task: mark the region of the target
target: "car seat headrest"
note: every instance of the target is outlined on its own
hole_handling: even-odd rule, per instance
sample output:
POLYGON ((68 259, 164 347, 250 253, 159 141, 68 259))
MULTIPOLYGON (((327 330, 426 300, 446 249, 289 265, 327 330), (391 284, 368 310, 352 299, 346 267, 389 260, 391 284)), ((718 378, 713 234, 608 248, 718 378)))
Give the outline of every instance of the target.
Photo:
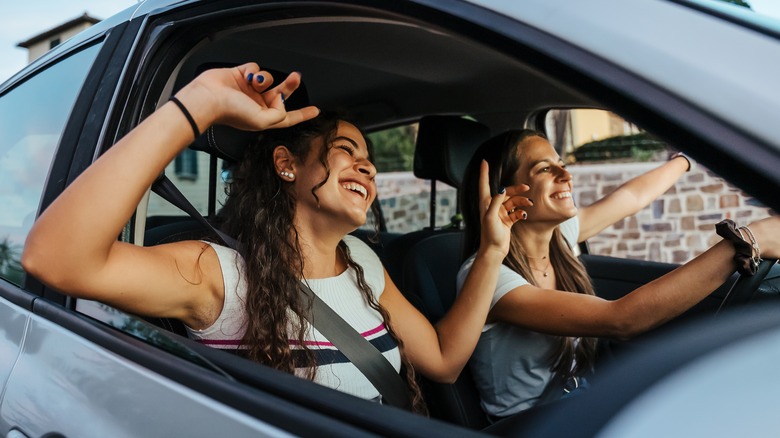
POLYGON ((245 149, 253 144, 258 138, 259 132, 248 131, 244 131, 224 125, 212 125, 189 146, 190 149, 206 152, 224 160, 233 163, 240 161, 243 156, 245 149))
MULTIPOLYGON (((194 150, 203 151, 233 163, 240 161, 244 154, 245 149, 257 140, 260 132, 256 131, 245 131, 223 125, 214 125, 205 130, 189 147, 194 150)), ((299 87, 285 101, 285 108, 289 111, 299 109, 310 105, 308 93, 305 84, 301 83, 299 87)), ((263 68, 271 73, 274 78, 275 83, 280 83, 288 74, 273 69, 263 68)), ((225 67, 225 65, 215 65, 202 66, 201 71, 208 68, 225 67)))
POLYGON ((456 116, 427 116, 420 119, 415 150, 413 169, 415 177, 440 181, 456 188, 460 188, 468 162, 480 144, 489 138, 490 132, 487 126, 475 121, 456 116))

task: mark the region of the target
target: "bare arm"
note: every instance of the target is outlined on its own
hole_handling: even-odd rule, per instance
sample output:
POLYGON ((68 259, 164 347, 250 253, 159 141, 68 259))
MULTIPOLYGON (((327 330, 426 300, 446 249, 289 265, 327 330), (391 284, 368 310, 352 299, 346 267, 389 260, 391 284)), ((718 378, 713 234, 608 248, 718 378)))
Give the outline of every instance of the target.
MULTIPOLYGON (((506 322, 536 331, 565 336, 603 336, 619 338, 629 338, 672 319, 703 299, 724 282, 735 270, 733 246, 729 242, 721 241, 694 260, 613 302, 589 295, 542 289, 529 285, 518 287, 500 299, 490 312, 489 320, 506 322)), ((762 254, 773 258, 780 255, 780 218, 773 217, 750 225, 760 243, 762 254)))
POLYGON ((473 352, 486 319, 502 260, 508 252, 511 226, 522 216, 522 210, 511 211, 515 208, 529 205, 527 198, 518 195, 529 188, 525 185, 507 188, 505 193, 491 198, 488 186, 488 165, 483 162, 480 175, 480 199, 482 210, 480 247, 472 268, 459 295, 446 315, 434 326, 405 299, 386 274, 386 287, 379 301, 389 313, 392 326, 404 343, 405 353, 418 371, 429 378, 444 382, 451 382, 455 380, 473 352))
MULTIPOLYGON (((170 101, 147 118, 84 172, 37 220, 27 239, 22 262, 27 271, 45 283, 69 295, 102 301, 125 310, 152 315, 175 317, 194 327, 202 325, 216 305, 221 309, 222 281, 215 253, 201 242, 184 242, 145 249, 115 240, 149 186, 170 161, 194 139, 192 129, 181 110, 170 101)), ((265 84, 249 83, 244 79, 246 72, 260 70, 252 63, 237 68, 214 70, 204 73, 180 91, 177 96, 190 112, 201 131, 217 122, 244 128, 260 129, 297 123, 318 113, 314 108, 286 113, 278 93, 291 93, 299 84, 299 76, 292 75, 276 88, 266 91, 272 82, 267 72, 265 84)))
POLYGON ((583 242, 618 221, 640 211, 665 192, 687 171, 689 164, 686 158, 680 157, 667 162, 656 168, 629 180, 607 196, 586 207, 581 208, 579 213, 580 231, 577 242, 583 242))

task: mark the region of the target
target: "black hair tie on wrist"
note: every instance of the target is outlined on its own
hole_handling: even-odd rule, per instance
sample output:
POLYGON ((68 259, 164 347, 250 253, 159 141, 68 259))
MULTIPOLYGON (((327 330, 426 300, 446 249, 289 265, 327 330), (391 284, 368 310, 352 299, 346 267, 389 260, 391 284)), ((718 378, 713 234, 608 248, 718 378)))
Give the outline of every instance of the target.
POLYGON ((190 124, 194 134, 195 140, 200 136, 200 132, 198 127, 194 119, 190 113, 187 109, 175 96, 171 96, 169 100, 175 103, 182 112, 190 124))
POLYGON ((725 239, 731 241, 734 246, 735 250, 734 260, 737 266, 737 270, 741 275, 752 276, 756 273, 758 266, 753 257, 753 248, 751 244, 744 240, 738 230, 735 222, 729 219, 726 219, 716 224, 716 233, 725 239))

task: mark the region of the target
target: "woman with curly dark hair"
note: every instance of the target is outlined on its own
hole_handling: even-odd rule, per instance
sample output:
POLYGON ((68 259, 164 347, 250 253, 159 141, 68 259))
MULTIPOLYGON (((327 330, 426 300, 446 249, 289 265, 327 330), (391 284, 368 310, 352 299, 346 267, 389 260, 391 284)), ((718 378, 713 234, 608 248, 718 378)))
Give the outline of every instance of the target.
POLYGON ((516 188, 490 197, 486 180, 482 181, 480 204, 483 231, 476 261, 462 292, 449 314, 434 327, 402 296, 369 246, 347 234, 364 224, 376 194, 375 169, 369 158, 365 137, 353 124, 320 113, 314 106, 287 112, 283 102, 300 84, 300 75, 293 73, 273 89, 271 75, 252 63, 238 67, 205 71, 128 134, 83 173, 39 218, 28 238, 22 261, 26 270, 49 285, 72 296, 96 300, 139 315, 177 318, 186 324, 191 337, 211 346, 240 349, 251 359, 366 399, 375 399, 380 393, 330 342, 305 321, 310 309, 298 290, 302 282, 383 353, 398 372, 404 362, 414 406, 423 411, 414 371, 440 381, 454 381, 471 354, 485 320, 500 264, 508 250, 510 226, 520 217, 520 212, 507 213, 528 204, 516 188), (214 243, 187 241, 145 248, 115 240, 157 174, 202 131, 214 123, 255 131, 266 130, 256 146, 248 149, 236 172, 223 213, 225 230, 241 243, 239 252, 214 243))

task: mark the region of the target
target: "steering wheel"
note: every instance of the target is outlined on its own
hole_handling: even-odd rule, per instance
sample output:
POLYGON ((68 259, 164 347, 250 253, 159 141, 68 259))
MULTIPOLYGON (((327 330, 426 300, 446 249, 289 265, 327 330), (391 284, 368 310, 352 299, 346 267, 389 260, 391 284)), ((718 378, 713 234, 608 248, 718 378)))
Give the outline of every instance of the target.
POLYGON ((724 298, 717 310, 716 315, 723 309, 747 303, 751 301, 754 296, 756 291, 778 260, 776 259, 763 259, 760 263, 754 275, 752 276, 740 275, 724 298))

